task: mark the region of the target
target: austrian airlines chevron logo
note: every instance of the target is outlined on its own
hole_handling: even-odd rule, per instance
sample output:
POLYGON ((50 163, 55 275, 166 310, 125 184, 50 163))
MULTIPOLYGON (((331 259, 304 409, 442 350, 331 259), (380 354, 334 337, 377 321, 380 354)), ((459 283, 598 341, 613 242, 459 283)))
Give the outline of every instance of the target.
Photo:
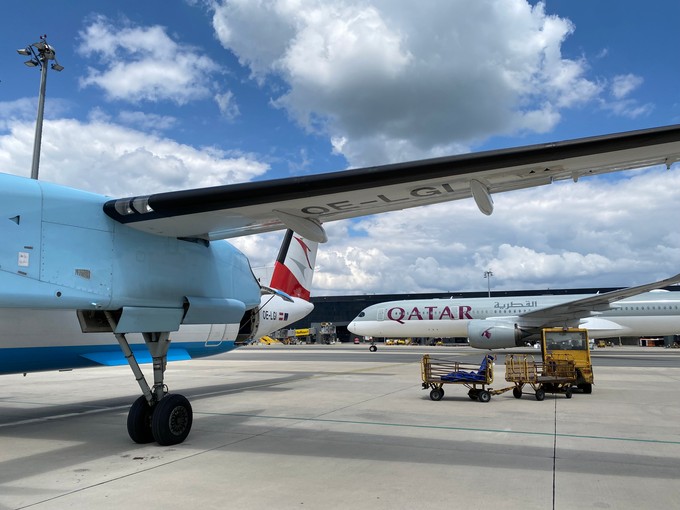
MULTIPOLYGON (((301 246, 307 262, 307 266, 309 269, 313 269, 311 263, 309 259, 309 254, 311 251, 310 247, 306 244, 302 238, 298 237, 294 237, 294 238, 300 245, 301 246)), ((300 268, 304 273, 304 269, 301 264, 298 263, 298 264, 300 268)))

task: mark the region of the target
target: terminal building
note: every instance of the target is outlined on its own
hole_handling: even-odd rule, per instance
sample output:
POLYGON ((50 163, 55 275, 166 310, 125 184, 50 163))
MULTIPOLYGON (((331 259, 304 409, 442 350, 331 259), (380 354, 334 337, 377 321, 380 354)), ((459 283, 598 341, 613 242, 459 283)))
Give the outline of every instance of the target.
MULTIPOLYGON (((299 341, 310 343, 351 342, 355 339, 347 328, 350 322, 366 307, 383 302, 412 299, 438 299, 483 298, 489 296, 488 291, 479 292, 386 294, 364 295, 324 296, 312 297, 311 301, 315 306, 314 310, 305 318, 276 333, 276 338, 283 339, 297 336, 299 341)), ((491 291, 491 297, 522 297, 538 295, 562 295, 603 293, 619 289, 614 288, 551 289, 543 290, 511 291, 491 291)), ((678 335, 670 338, 649 341, 649 345, 662 344, 671 344, 679 339, 678 335)), ((640 338, 623 338, 616 340, 626 344, 635 345, 640 345, 640 338)), ((455 343, 466 342, 466 339, 445 339, 445 343, 455 343)), ((675 291, 680 291, 680 288, 673 287, 666 290, 675 291)), ((422 339, 425 344, 429 340, 422 339)))

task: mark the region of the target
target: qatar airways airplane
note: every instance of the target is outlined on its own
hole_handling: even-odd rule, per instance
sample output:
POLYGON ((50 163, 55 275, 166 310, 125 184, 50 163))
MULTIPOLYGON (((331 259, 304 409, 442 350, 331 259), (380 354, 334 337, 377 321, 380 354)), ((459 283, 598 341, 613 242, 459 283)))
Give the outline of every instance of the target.
POLYGON ((660 289, 680 282, 680 275, 649 284, 599 294, 562 296, 538 295, 521 297, 405 300, 380 303, 366 308, 349 324, 348 329, 356 335, 397 338, 440 338, 467 337, 471 347, 482 349, 499 349, 521 346, 540 339, 541 329, 549 327, 578 327, 587 329, 591 338, 602 338, 628 336, 666 336, 680 333, 680 292, 671 292, 660 289))

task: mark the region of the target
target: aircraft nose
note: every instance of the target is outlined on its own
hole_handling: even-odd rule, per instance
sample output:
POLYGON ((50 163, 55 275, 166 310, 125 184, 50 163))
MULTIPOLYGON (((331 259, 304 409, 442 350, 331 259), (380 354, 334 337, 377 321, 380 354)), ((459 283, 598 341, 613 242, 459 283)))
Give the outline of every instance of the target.
POLYGON ((352 333, 356 334, 360 334, 359 327, 359 326, 356 320, 352 320, 348 326, 348 330, 352 333))
POLYGON ((313 310, 314 309, 314 305, 310 302, 306 301, 303 300, 302 306, 303 310, 303 317, 305 317, 310 314, 313 310))
POLYGON ((314 307, 313 303, 297 297, 293 299, 295 306, 290 313, 291 321, 299 320, 307 316, 313 311, 314 307))

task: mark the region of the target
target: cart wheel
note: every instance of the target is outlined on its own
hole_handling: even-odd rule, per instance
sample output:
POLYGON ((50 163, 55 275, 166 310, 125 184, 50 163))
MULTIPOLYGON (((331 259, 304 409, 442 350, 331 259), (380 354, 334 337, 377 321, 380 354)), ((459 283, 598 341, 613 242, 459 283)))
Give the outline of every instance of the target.
POLYGON ((369 348, 369 351, 372 352, 376 352, 377 350, 377 346, 373 345, 372 344, 369 348))
POLYGON ((514 387, 513 390, 513 395, 516 399, 520 399, 522 396, 522 389, 518 387, 514 387))
POLYGON ((491 395, 487 390, 481 390, 478 395, 478 400, 485 403, 490 401, 491 395))
POLYGON ((543 401, 545 397, 545 390, 542 388, 538 388, 535 393, 535 397, 537 401, 543 401))
POLYGON ((572 391, 571 387, 568 387, 565 391, 565 397, 568 399, 572 398, 572 391))
POLYGON ((479 390, 475 389, 470 389, 468 393, 469 398, 472 400, 478 400, 479 390))
POLYGON ((588 383, 583 383, 578 385, 578 388, 582 390, 584 394, 591 394, 592 392, 592 384, 588 383))
POLYGON ((431 390, 430 395, 431 400, 436 401, 438 401, 442 399, 444 395, 444 391, 443 388, 435 388, 431 390))

